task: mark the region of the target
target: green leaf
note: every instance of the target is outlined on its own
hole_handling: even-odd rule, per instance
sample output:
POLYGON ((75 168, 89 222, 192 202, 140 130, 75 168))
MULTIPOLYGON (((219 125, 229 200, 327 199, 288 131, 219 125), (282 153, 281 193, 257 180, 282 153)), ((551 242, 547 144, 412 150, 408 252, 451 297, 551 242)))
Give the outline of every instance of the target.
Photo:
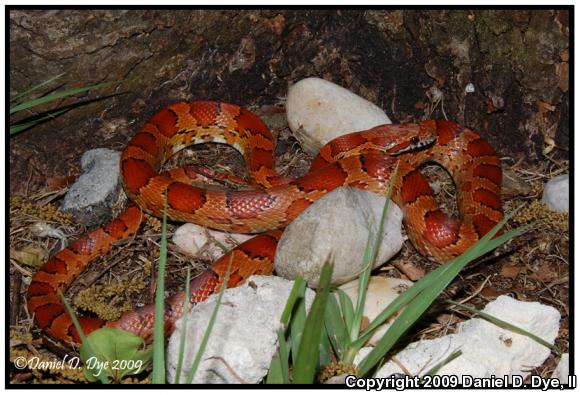
POLYGON ((208 341, 214 325, 221 302, 224 293, 227 287, 229 280, 231 267, 233 260, 234 255, 231 253, 226 273, 221 289, 216 300, 216 303, 206 329, 202 338, 200 345, 198 349, 193 363, 188 373, 186 380, 187 384, 191 384, 194 378, 200 363, 208 341))
POLYGON ((66 73, 62 73, 58 75, 38 84, 33 86, 25 91, 13 97, 10 101, 11 104, 15 102, 19 99, 32 92, 50 84, 63 76, 66 73))
POLYGON ((325 326, 327 335, 334 350, 339 359, 342 355, 346 346, 348 337, 348 330, 341 314, 340 308, 333 293, 328 300, 327 307, 325 311, 325 326))
POLYGON ((332 270, 332 266, 326 263, 322 269, 319 282, 319 289, 307 317, 304 332, 300 344, 297 358, 294 364, 294 383, 313 383, 318 363, 319 349, 319 344, 322 333, 325 311, 330 291, 330 285, 332 270))
POLYGON ((305 298, 305 290, 306 284, 302 277, 297 277, 294 281, 293 286, 289 295, 280 321, 283 325, 287 325, 291 318, 293 309, 296 302, 299 298, 305 298))
POLYGON ((154 330, 153 353, 153 365, 152 380, 153 384, 165 384, 165 349, 164 351, 165 342, 165 275, 167 255, 167 191, 164 192, 164 206, 160 246, 160 255, 157 276, 157 283, 155 299, 155 313, 154 330))
MULTIPOLYGON (((330 364, 332 361, 333 356, 332 347, 329 339, 324 330, 321 331, 321 336, 319 344, 319 352, 318 363, 317 368, 330 364)), ((329 299, 333 299, 330 296, 329 299)))
POLYGON ((147 347, 143 339, 132 333, 120 329, 104 327, 94 331, 89 334, 80 349, 80 355, 85 365, 83 368, 85 375, 89 381, 95 381, 101 373, 105 374, 115 382, 120 382, 125 376, 137 374, 143 371, 149 364, 151 360, 151 348, 147 347), (87 347, 90 342, 91 347, 87 347))
MULTIPOLYGON (((96 356, 95 350, 92 346, 91 341, 86 337, 78 320, 72 308, 60 290, 59 289, 58 294, 68 313, 72 320, 74 326, 78 333, 87 356, 96 356)), ((101 370, 100 372, 97 372, 97 376, 102 384, 109 384, 109 380, 105 372, 101 370)), ((90 377, 85 375, 90 381, 90 377)))
MULTIPOLYGON (((366 299, 366 295, 371 272, 374 260, 372 258, 374 254, 373 251, 374 247, 373 236, 371 229, 369 229, 368 236, 363 258, 363 269, 359 276, 357 295, 357 302, 354 310, 354 314, 349 326, 350 327, 349 336, 351 340, 358 338, 364 313, 364 306, 366 299)), ((376 235, 380 234, 378 231, 376 235)))
POLYGON ((441 368, 449 363, 461 355, 462 355, 462 351, 461 350, 457 350, 452 353, 446 358, 445 359, 434 366, 427 372, 426 371, 425 376, 432 376, 437 374, 437 373, 441 368))
POLYGON ((56 118, 57 117, 70 110, 69 106, 61 109, 46 113, 48 114, 42 117, 26 122, 17 123, 10 126, 10 134, 13 135, 17 134, 47 120, 56 118))
POLYGON ((278 349, 273 357, 269 367, 267 376, 266 380, 266 384, 288 384, 287 376, 288 370, 286 365, 286 370, 282 365, 282 360, 287 361, 287 355, 285 359, 280 355, 280 351, 278 349))
POLYGON ((348 295, 342 289, 338 288, 335 291, 339 298, 341 309, 342 314, 348 333, 352 332, 351 331, 351 325, 353 320, 354 314, 354 307, 352 301, 348 295))
POLYGON ((277 336, 279 345, 277 351, 273 357, 271 362, 267 379, 267 384, 289 384, 289 370, 288 366, 289 360, 289 356, 288 343, 285 337, 285 326, 294 318, 293 313, 298 302, 305 300, 305 282, 301 277, 297 277, 294 281, 293 286, 287 299, 285 307, 280 320, 282 327, 277 330, 277 336))
POLYGON ((432 272, 402 294, 385 310, 389 310, 393 304, 397 305, 398 301, 403 298, 409 299, 408 293, 415 296, 412 300, 397 318, 373 349, 359 364, 358 369, 361 376, 367 374, 389 351, 398 340, 420 317, 440 294, 468 263, 479 257, 526 230, 529 227, 522 227, 511 231, 490 240, 507 221, 513 213, 506 217, 465 253, 440 267, 432 272))
POLYGON ((359 277, 358 288, 357 301, 352 322, 350 326, 350 338, 352 342, 359 337, 362 320, 364 312, 364 308, 370 275, 377 257, 379 247, 382 240, 384 225, 390 205, 390 200, 398 171, 399 163, 398 161, 391 177, 379 223, 377 227, 376 233, 373 238, 371 229, 369 229, 369 233, 363 259, 363 265, 364 269, 359 277))
POLYGON ((120 83, 122 81, 112 81, 79 88, 69 89, 64 91, 58 92, 20 103, 16 105, 10 106, 10 114, 47 103, 66 97, 74 95, 88 91, 93 89, 97 89, 116 84, 120 83))
POLYGON ((284 336, 284 329, 280 327, 277 331, 278 340, 279 344, 280 366, 282 373, 282 383, 286 384, 289 383, 289 359, 290 353, 288 347, 288 343, 284 336))
POLYGON ((297 299, 293 312, 290 323, 290 330, 291 352, 292 357, 293 361, 296 361, 300 342, 305 329, 305 324, 307 315, 306 310, 305 296, 297 299))
POLYGON ((174 379, 174 383, 176 384, 180 383, 180 379, 184 356, 185 345, 186 341, 187 327, 187 319, 189 314, 191 297, 190 292, 191 285, 190 280, 191 275, 189 266, 187 270, 185 288, 184 295, 183 314, 181 318, 181 326, 178 359, 176 370, 175 369, 176 374, 174 379))

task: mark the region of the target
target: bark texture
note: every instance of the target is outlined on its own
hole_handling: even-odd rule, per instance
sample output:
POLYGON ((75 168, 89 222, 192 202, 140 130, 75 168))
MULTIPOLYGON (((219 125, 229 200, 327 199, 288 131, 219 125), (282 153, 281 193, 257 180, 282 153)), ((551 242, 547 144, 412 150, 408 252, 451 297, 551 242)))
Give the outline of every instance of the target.
MULTIPOLYGON (((78 87, 106 81, 123 80, 120 84, 76 99, 84 102, 99 96, 116 95, 75 109, 58 118, 10 139, 10 192, 32 192, 46 188, 46 177, 78 175, 78 158, 85 150, 97 147, 120 149, 144 122, 162 106, 179 100, 212 99, 247 105, 273 104, 285 96, 289 85, 305 77, 318 76, 346 87, 381 106, 396 123, 446 116, 479 132, 488 139, 501 155, 531 163, 541 160, 545 137, 553 138, 557 145, 567 148, 569 144, 569 10, 296 10, 37 10, 10 9, 9 13, 10 29, 10 96, 55 75, 66 72, 62 81, 65 87, 78 87)), ((560 149, 557 154, 565 158, 569 152, 560 149)))

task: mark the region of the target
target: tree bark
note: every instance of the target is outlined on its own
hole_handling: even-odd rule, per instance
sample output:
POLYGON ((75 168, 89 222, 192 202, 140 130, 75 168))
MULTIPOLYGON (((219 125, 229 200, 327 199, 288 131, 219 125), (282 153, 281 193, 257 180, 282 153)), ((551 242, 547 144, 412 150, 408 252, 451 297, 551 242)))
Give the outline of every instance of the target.
POLYGON ((76 98, 84 102, 100 96, 116 95, 72 110, 64 115, 10 139, 10 193, 43 190, 47 176, 77 175, 80 155, 87 149, 101 147, 120 149, 144 122, 162 106, 179 100, 210 99, 252 105, 272 104, 285 96, 289 85, 305 77, 318 76, 346 87, 382 107, 395 123, 446 117, 481 133, 500 153, 528 163, 539 162, 547 136, 562 148, 556 155, 567 159, 569 140, 569 10, 296 10, 27 10, 11 9, 9 13, 10 27, 10 92, 12 96, 54 75, 66 73, 62 81, 66 87, 78 87, 106 81, 123 80, 120 84, 76 98))

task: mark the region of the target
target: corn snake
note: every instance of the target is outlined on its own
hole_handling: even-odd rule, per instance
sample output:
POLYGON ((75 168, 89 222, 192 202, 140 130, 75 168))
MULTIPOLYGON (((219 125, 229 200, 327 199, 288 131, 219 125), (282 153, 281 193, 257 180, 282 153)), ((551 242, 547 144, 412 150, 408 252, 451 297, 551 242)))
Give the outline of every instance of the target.
MULTIPOLYGON (((261 119, 249 111, 232 104, 197 101, 170 105, 153 116, 129 142, 121 157, 121 171, 127 193, 134 203, 119 217, 75 241, 47 261, 35 274, 27 292, 28 308, 40 328, 53 338, 71 345, 79 342, 78 335, 58 295, 58 291, 64 292, 95 258, 106 253, 115 241, 136 234, 145 212, 158 216, 163 214, 164 195, 167 191, 168 215, 172 220, 199 223, 217 230, 261 234, 249 240, 221 258, 208 270, 192 282, 192 303, 202 301, 220 287, 232 253, 234 263, 228 287, 235 286, 251 275, 272 273, 276 244, 284 227, 309 205, 336 187, 346 185, 384 194, 395 163, 400 163, 392 199, 403 209, 405 226, 410 239, 421 254, 442 262, 461 254, 503 218, 500 196, 502 174, 499 160, 490 144, 472 131, 450 121, 424 121, 416 124, 384 125, 339 137, 323 147, 305 176, 292 180, 284 179, 274 171, 274 139, 261 119), (159 173, 163 161, 188 145, 208 142, 226 143, 240 151, 247 163, 253 189, 248 191, 216 191, 190 185, 197 175, 193 168, 181 168, 159 173), (456 185, 460 219, 450 218, 440 210, 427 181, 418 169, 424 162, 438 162, 451 174, 456 185)), ((152 306, 145 306, 127 313, 114 323, 91 317, 79 317, 85 334, 104 326, 120 328, 137 334, 149 341, 152 337, 154 310, 152 306)), ((183 312, 184 296, 182 291, 169 298, 165 315, 166 331, 170 331, 183 312)))

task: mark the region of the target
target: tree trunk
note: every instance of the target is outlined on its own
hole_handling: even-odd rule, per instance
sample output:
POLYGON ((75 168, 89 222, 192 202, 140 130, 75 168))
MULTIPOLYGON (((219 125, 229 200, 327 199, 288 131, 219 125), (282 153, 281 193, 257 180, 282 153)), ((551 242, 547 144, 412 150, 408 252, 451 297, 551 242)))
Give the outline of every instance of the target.
MULTIPOLYGON (((85 150, 97 147, 121 148, 143 123, 160 107, 179 100, 211 99, 247 105, 273 104, 286 95, 288 86, 304 77, 319 76, 346 87, 382 107, 395 123, 446 117, 476 130, 489 140, 500 154, 530 163, 540 161, 546 138, 555 139, 559 158, 567 158, 569 139, 569 39, 569 10, 404 10, 161 10, 73 10, 44 11, 10 9, 10 96, 60 73, 66 73, 61 82, 68 87, 78 87, 106 81, 124 80, 118 84, 80 97, 80 102, 115 94, 85 105, 10 139, 10 192, 43 190, 48 176, 78 175, 78 158, 85 150)), ((71 100, 63 100, 60 105, 70 104, 71 100)))

